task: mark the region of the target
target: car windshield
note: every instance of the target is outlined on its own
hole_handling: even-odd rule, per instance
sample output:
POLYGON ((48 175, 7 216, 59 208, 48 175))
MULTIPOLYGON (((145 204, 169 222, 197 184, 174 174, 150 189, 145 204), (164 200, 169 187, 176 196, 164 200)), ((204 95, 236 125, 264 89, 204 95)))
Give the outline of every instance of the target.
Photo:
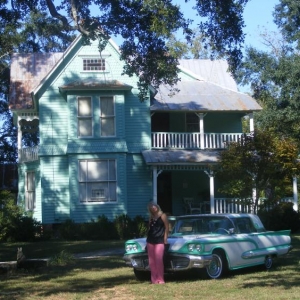
POLYGON ((236 229, 231 219, 223 216, 200 216, 196 217, 183 218, 178 219, 175 224, 171 235, 181 235, 198 234, 221 233, 227 233, 228 235, 230 229, 236 229))

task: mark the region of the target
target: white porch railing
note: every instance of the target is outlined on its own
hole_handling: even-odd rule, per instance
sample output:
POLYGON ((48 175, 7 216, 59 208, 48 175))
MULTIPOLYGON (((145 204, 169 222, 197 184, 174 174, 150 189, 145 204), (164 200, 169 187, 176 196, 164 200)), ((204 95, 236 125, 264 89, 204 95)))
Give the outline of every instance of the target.
MULTIPOLYGON (((215 203, 215 213, 253 213, 253 205, 249 204, 242 204, 240 199, 228 198, 216 198, 214 199, 215 203)), ((293 198, 291 197, 281 198, 280 202, 293 202, 293 198)))
POLYGON ((39 147, 40 146, 34 146, 36 147, 31 147, 19 149, 18 154, 19 163, 26 162, 35 161, 39 159, 38 155, 39 147))
POLYGON ((157 149, 209 149, 222 149, 226 147, 226 142, 237 141, 241 140, 242 133, 203 133, 205 134, 197 133, 185 133, 163 132, 152 132, 152 148, 157 149))

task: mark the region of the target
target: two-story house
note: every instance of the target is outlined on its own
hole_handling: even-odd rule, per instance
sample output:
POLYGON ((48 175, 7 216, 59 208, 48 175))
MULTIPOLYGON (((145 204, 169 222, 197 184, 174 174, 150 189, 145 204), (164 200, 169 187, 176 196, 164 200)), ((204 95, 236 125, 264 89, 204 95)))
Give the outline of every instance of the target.
POLYGON ((10 106, 18 127, 19 173, 18 202, 33 213, 35 218, 45 224, 59 223, 69 218, 77 222, 87 222, 104 214, 110 219, 122 214, 147 216, 146 205, 151 200, 157 201, 165 212, 175 215, 186 213, 184 200, 191 199, 201 202, 201 210, 212 212, 217 210, 218 184, 214 179, 213 166, 218 163, 218 154, 225 146, 225 141, 238 140, 242 133, 242 117, 249 116, 250 130, 254 130, 253 112, 261 109, 254 99, 237 91, 236 83, 227 71, 226 61, 192 60, 180 60, 181 79, 177 87, 180 91, 171 96, 168 87, 161 87, 157 90, 149 89, 150 100, 140 102, 138 97, 137 78, 123 75, 123 63, 117 46, 111 39, 103 52, 99 53, 97 41, 83 47, 79 36, 64 53, 54 53, 14 54, 12 58, 11 75, 10 106), (33 147, 28 141, 32 135, 39 139, 39 144, 33 147))

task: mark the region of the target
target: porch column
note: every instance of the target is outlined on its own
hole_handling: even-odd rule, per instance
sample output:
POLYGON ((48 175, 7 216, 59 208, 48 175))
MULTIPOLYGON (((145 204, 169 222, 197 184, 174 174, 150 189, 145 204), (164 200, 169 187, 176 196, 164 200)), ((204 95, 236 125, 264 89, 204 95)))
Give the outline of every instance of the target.
POLYGON ((254 120, 253 113, 250 113, 249 116, 249 120, 250 132, 254 132, 254 120))
POLYGON ((205 149, 204 140, 204 114, 202 113, 198 113, 200 114, 197 114, 199 119, 199 123, 200 137, 200 147, 201 149, 205 149))
POLYGON ((215 207, 214 190, 214 174, 212 170, 208 171, 205 171, 205 173, 209 176, 210 182, 210 212, 211 214, 215 213, 215 207))
POLYGON ((293 204, 294 202, 293 208, 297 213, 298 211, 298 197, 297 182, 297 177, 293 177, 293 204))
POLYGON ((18 115, 18 132, 17 147, 19 151, 22 147, 22 125, 20 123, 21 119, 18 115))
POLYGON ((153 166, 152 172, 153 188, 153 202, 156 203, 157 203, 157 167, 155 166, 153 166))

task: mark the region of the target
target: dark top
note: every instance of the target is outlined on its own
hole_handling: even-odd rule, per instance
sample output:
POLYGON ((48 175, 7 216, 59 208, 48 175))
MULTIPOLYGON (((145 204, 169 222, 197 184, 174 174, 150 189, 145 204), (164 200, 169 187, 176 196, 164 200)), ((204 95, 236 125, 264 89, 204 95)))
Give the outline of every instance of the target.
POLYGON ((147 238, 147 242, 153 244, 163 244, 164 242, 165 225, 160 216, 159 218, 155 220, 156 219, 151 218, 149 224, 149 228, 147 238))

